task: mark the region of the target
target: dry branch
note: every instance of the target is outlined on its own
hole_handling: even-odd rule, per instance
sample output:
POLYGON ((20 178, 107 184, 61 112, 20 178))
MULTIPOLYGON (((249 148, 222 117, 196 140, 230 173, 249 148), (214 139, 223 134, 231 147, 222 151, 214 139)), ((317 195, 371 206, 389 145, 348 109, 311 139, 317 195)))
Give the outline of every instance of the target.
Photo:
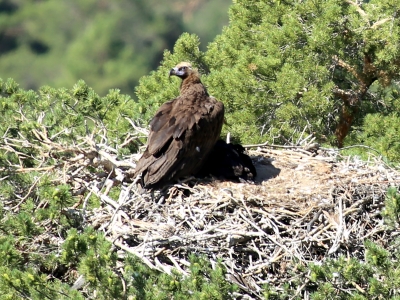
MULTIPOLYGON (((400 175, 398 171, 387 166, 378 158, 369 163, 354 159, 342 159, 338 150, 320 149, 312 155, 296 151, 304 148, 300 145, 280 150, 267 148, 265 144, 248 146, 259 148, 250 152, 259 174, 257 184, 235 183, 191 178, 162 191, 140 191, 135 183, 127 180, 138 156, 134 154, 122 161, 117 159, 115 150, 105 144, 95 143, 92 136, 86 138, 78 145, 66 146, 47 136, 46 131, 37 131, 35 135, 41 145, 41 157, 58 157, 53 165, 48 165, 45 158, 41 168, 24 168, 20 165, 10 165, 8 171, 21 172, 46 171, 51 173, 54 181, 69 184, 74 195, 82 199, 76 206, 66 209, 65 214, 80 214, 85 225, 90 225, 103 232, 108 240, 124 252, 136 254, 148 267, 169 273, 173 268, 185 275, 189 272, 187 258, 189 253, 204 254, 212 260, 221 259, 227 268, 229 280, 236 283, 248 294, 260 299, 263 284, 268 283, 280 289, 284 282, 295 281, 294 260, 303 265, 339 255, 354 256, 364 259, 363 241, 367 238, 385 246, 389 243, 380 214, 387 188, 400 182, 400 175), (94 210, 87 210, 87 201, 91 195, 96 195, 101 201, 101 207, 94 210), (119 195, 113 198, 109 192, 112 187, 120 188, 119 195), (68 152, 69 156, 57 155, 68 152), (88 167, 97 169, 89 172, 88 167)), ((23 160, 25 155, 16 149, 39 146, 21 136, 19 140, 2 137, 0 146, 3 150, 12 151, 23 160)), ((14 203, 5 202, 5 208, 17 210, 37 185, 35 180, 30 188, 14 203)), ((297 291, 297 295, 305 294, 306 281, 297 291)), ((311 137, 301 138, 301 143, 312 142, 311 137)), ((56 231, 53 239, 61 239, 56 231)), ((353 288, 360 291, 360 287, 353 288)))

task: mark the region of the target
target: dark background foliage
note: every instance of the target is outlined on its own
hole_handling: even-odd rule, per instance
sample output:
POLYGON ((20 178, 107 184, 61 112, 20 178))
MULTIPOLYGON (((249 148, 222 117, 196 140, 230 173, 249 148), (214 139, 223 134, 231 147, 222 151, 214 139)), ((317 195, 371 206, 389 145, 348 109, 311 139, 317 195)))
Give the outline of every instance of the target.
MULTIPOLYGON (((234 1, 172 0, 167 3, 154 0, 86 1, 4 0, 0 2, 0 133, 0 287, 0 296, 6 299, 83 298, 95 295, 100 299, 118 298, 125 293, 121 283, 116 252, 101 234, 64 212, 79 201, 67 184, 56 181, 51 171, 60 159, 74 154, 43 149, 37 134, 43 133, 53 142, 66 148, 81 142, 89 134, 98 143, 105 143, 120 159, 139 150, 140 140, 128 141, 133 124, 145 126, 159 105, 178 94, 179 79, 168 80, 168 69, 181 60, 191 61, 201 72, 210 93, 225 102, 227 123, 222 134, 231 132, 234 139, 244 142, 296 143, 303 133, 315 136, 318 142, 331 146, 344 146, 360 143, 374 148, 392 164, 400 161, 399 77, 400 55, 399 0, 352 1, 330 0, 319 1, 241 0, 234 1), (86 294, 71 288, 78 274, 86 277, 86 294), (48 227, 63 243, 50 242, 48 227)), ((306 272, 316 292, 312 299, 380 299, 398 296, 399 286, 398 273, 399 245, 390 230, 398 230, 400 197, 397 189, 391 189, 383 215, 390 226, 385 230, 392 243, 388 250, 367 241, 365 260, 355 258, 326 261, 323 265, 311 265, 306 272), (337 289, 332 274, 343 272, 343 287, 353 289, 352 295, 346 290, 337 289), (352 286, 362 286, 361 295, 356 295, 352 286), (344 272, 347 267, 355 272, 344 272)), ((197 299, 228 299, 238 289, 225 281, 225 269, 218 265, 213 270, 204 258, 190 257, 192 277, 182 278, 179 274, 162 275, 149 269, 129 255, 125 260, 125 281, 130 287, 129 293, 139 299, 188 299, 192 294, 197 299)), ((301 297, 297 290, 305 287, 301 282, 286 291, 293 299, 301 297)), ((100 205, 99 199, 89 195, 87 210, 93 210, 100 205)), ((282 293, 265 287, 265 298, 278 299, 282 293)), ((352 149, 353 153, 365 158, 370 154, 352 149)), ((88 175, 102 170, 87 169, 88 175)), ((74 208, 81 211, 81 204, 74 208)))
POLYGON ((220 32, 223 26, 228 24, 228 7, 232 1, 226 0, 211 1, 203 0, 188 1, 172 0, 167 3, 154 0, 132 0, 110 1, 84 0, 78 1, 34 1, 2 0, 0 4, 0 78, 14 78, 24 89, 37 89, 44 84, 54 87, 70 87, 80 79, 83 79, 101 95, 105 95, 110 88, 117 88, 126 94, 134 95, 134 89, 140 77, 157 67, 160 63, 164 49, 172 49, 177 38, 185 31, 196 33, 201 37, 203 50, 220 32))

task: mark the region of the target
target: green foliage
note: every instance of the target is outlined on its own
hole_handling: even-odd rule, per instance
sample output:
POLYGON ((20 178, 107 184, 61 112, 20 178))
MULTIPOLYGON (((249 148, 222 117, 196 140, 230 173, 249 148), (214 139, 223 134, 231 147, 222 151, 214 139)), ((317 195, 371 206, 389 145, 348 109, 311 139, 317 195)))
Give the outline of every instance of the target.
POLYGON ((386 224, 391 228, 398 228, 398 227, 400 223, 400 194, 398 193, 396 188, 392 187, 388 189, 388 190, 385 201, 385 208, 383 212, 383 216, 386 224))
MULTIPOLYGON (((92 277, 96 275, 96 288, 105 299, 117 298, 120 280, 116 276, 107 266, 115 263, 115 255, 111 253, 104 239, 91 231, 79 235, 76 230, 71 233, 71 240, 78 235, 77 247, 67 248, 61 256, 57 255, 59 246, 52 243, 49 231, 53 230, 62 235, 72 227, 81 228, 82 222, 68 214, 68 208, 78 201, 71 193, 71 187, 54 179, 53 168, 63 159, 74 156, 73 147, 82 137, 92 134, 97 142, 105 138, 112 143, 121 144, 131 125, 126 118, 130 113, 129 102, 134 103, 132 99, 114 90, 102 98, 98 95, 81 80, 71 90, 42 87, 38 92, 21 90, 15 80, 9 79, 5 81, 0 80, 0 99, 2 118, 0 129, 2 140, 0 147, 0 167, 2 175, 0 182, 0 195, 1 203, 8 206, 6 210, 1 206, 0 215, 1 264, 0 271, 0 291, 1 299, 18 299, 22 298, 41 299, 49 298, 62 299, 84 299, 80 292, 71 289, 72 282, 65 283, 66 271, 79 270, 88 278, 89 286, 93 283, 92 277), (44 140, 48 142, 47 147, 53 148, 50 153, 44 144, 44 140), (44 245, 38 249, 34 248, 40 243, 44 245), (103 289, 97 288, 100 281, 103 289), (64 261, 67 256, 71 262, 64 261), (57 145, 63 146, 59 150, 57 145), (63 145, 71 145, 71 151, 69 147, 63 145)), ((137 151, 137 144, 127 145, 128 150, 137 151)), ((96 205, 95 201, 90 201, 89 209, 96 205)))
POLYGON ((78 270, 89 284, 89 291, 96 291, 98 299, 116 299, 122 297, 122 284, 120 279, 114 271, 116 265, 117 257, 116 252, 110 251, 111 245, 107 242, 102 234, 93 230, 92 228, 87 228, 83 233, 79 233, 75 228, 70 230, 63 246, 63 251, 61 257, 61 262, 65 264, 78 266, 78 270))
MULTIPOLYGON (((17 231, 21 234, 29 236, 41 229, 35 228, 33 219, 38 222, 49 220, 67 229, 71 226, 76 226, 75 221, 62 213, 64 209, 74 204, 76 200, 71 194, 69 185, 54 182, 51 171, 61 160, 75 155, 74 150, 64 146, 61 150, 57 149, 57 145, 74 145, 87 135, 92 135, 94 140, 99 143, 106 138, 110 145, 119 145, 124 141, 131 128, 130 119, 136 104, 129 96, 123 95, 117 90, 111 90, 104 98, 98 95, 81 80, 71 89, 55 89, 45 86, 37 92, 31 90, 27 91, 20 89, 17 83, 11 79, 5 81, 0 80, 0 102, 2 106, 2 121, 0 125, 0 134, 7 144, 2 147, 0 153, 0 167, 6 180, 0 180, 0 194, 2 198, 11 201, 16 201, 16 195, 20 195, 21 208, 28 214, 21 213, 14 222, 11 232, 17 231), (43 141, 49 141, 54 148, 47 159, 41 158, 44 154, 43 141), (11 167, 21 165, 21 169, 11 167)), ((139 144, 137 140, 125 145, 125 153, 137 152, 139 144)), ((90 200, 89 205, 99 205, 94 201, 90 200)))
POLYGON ((320 2, 310 1, 261 1, 241 0, 235 1, 230 10, 230 24, 209 46, 204 53, 200 52, 194 36, 183 34, 175 45, 173 54, 166 52, 160 69, 148 77, 142 79, 137 90, 140 105, 146 105, 149 98, 153 98, 147 108, 172 98, 171 84, 161 77, 167 77, 167 70, 180 60, 189 60, 203 72, 203 81, 208 87, 210 93, 225 103, 228 128, 224 127, 224 134, 229 130, 234 137, 244 142, 252 142, 296 140, 304 129, 309 133, 313 133, 320 142, 334 142, 334 132, 338 123, 343 101, 338 90, 356 93, 361 83, 355 74, 363 74, 364 59, 367 54, 372 57, 378 81, 357 106, 358 114, 354 124, 358 127, 367 113, 385 113, 399 109, 398 103, 390 107, 395 102, 381 95, 390 82, 398 77, 399 69, 396 46, 400 36, 397 18, 391 18, 397 9, 388 1, 371 1, 362 3, 361 8, 365 12, 365 16, 360 16, 360 12, 349 2, 330 0, 320 2), (335 63, 335 57, 346 63, 335 63), (367 30, 364 29, 375 22, 379 22, 367 30), (386 16, 390 19, 381 22, 386 16))
POLYGON ((11 230, 7 232, 15 234, 17 236, 21 236, 25 238, 31 237, 41 232, 42 231, 33 221, 30 214, 29 214, 25 212, 20 212, 14 220, 9 219, 4 225, 8 226, 11 230))
POLYGON ((0 262, 2 266, 14 266, 19 265, 22 263, 23 259, 21 253, 20 253, 16 250, 14 246, 15 244, 15 239, 11 236, 5 237, 7 236, 3 236, 0 238, 1 244, 0 249, 1 259, 0 257, 0 262))
MULTIPOLYGON (((117 273, 117 253, 111 249, 111 244, 105 240, 103 234, 94 231, 91 227, 81 232, 75 229, 69 230, 62 246, 61 255, 57 258, 49 258, 50 265, 43 264, 49 267, 56 265, 66 266, 71 269, 77 269, 84 277, 86 283, 85 288, 85 293, 96 295, 96 299, 119 299, 129 296, 140 299, 233 299, 232 293, 238 290, 236 286, 227 282, 225 278, 226 270, 219 261, 213 269, 208 259, 190 255, 190 275, 185 277, 175 271, 170 275, 149 269, 134 256, 127 256, 124 262, 124 274, 117 273), (122 279, 128 289, 124 291, 122 279)), ((7 295, 6 299, 16 299, 20 297, 29 297, 36 299, 51 298, 62 299, 71 297, 75 299, 83 299, 84 295, 57 279, 50 281, 36 268, 28 268, 20 251, 15 249, 15 240, 10 236, 6 238, 1 238, 0 250, 2 266, 0 268, 0 287, 2 295, 7 295)))
POLYGON ((85 299, 79 293, 78 291, 71 290, 67 285, 57 281, 50 285, 45 275, 38 275, 34 269, 27 269, 23 271, 16 269, 5 268, 1 266, 0 269, 1 274, 0 281, 1 299, 72 299, 85 299))
MULTIPOLYGON (((23 231, 14 230, 13 232, 9 231, 10 235, 0 235, 0 252, 1 256, 0 261, 0 293, 1 299, 19 299, 23 298, 38 299, 52 298, 57 299, 69 299, 70 296, 76 299, 84 299, 77 291, 71 290, 68 285, 57 280, 50 282, 46 274, 51 271, 58 262, 57 258, 52 254, 29 252, 29 239, 25 236, 23 231)), ((2 223, 2 231, 6 229, 2 223)), ((18 223, 17 220, 14 225, 18 223)))
POLYGON ((346 258, 342 256, 334 260, 329 260, 321 265, 312 264, 310 267, 311 271, 310 277, 311 282, 315 284, 316 290, 312 295, 311 299, 398 299, 400 295, 398 292, 400 287, 400 269, 392 263, 400 258, 400 249, 396 246, 395 251, 391 252, 369 241, 365 242, 366 253, 365 255, 366 261, 362 262, 356 258, 346 258))
POLYGON ((67 233, 66 239, 62 246, 61 255, 45 254, 38 255, 23 250, 28 246, 23 241, 23 233, 14 233, 20 241, 16 240, 13 236, 0 236, 0 251, 1 255, 0 278, 0 288, 2 299, 16 299, 20 298, 43 299, 84 299, 84 295, 78 291, 71 289, 72 282, 64 283, 58 278, 49 279, 46 273, 55 274, 66 271, 64 265, 71 269, 78 269, 89 285, 86 290, 91 294, 96 294, 98 299, 118 299, 122 297, 123 292, 121 280, 114 271, 117 259, 116 252, 110 251, 111 245, 104 239, 103 235, 89 228, 83 232, 79 232, 74 228, 67 233))
POLYGON ((376 99, 381 99, 379 103, 371 104, 369 106, 364 104, 367 114, 361 119, 357 123, 353 131, 349 136, 348 140, 349 144, 362 144, 374 148, 366 151, 361 148, 353 148, 342 153, 345 155, 357 155, 364 159, 368 159, 370 154, 382 156, 388 163, 393 162, 397 162, 400 160, 399 153, 399 146, 397 141, 397 137, 399 130, 400 119, 397 112, 400 105, 400 86, 395 83, 384 89, 375 84, 369 89, 376 99))
POLYGON ((130 291, 137 299, 180 299, 233 299, 232 293, 237 290, 237 286, 228 283, 225 278, 226 271, 223 265, 218 261, 213 269, 208 259, 193 255, 189 255, 190 265, 190 272, 189 276, 183 276, 175 271, 170 274, 160 274, 145 267, 139 262, 137 258, 131 257, 127 257, 127 264, 125 269, 128 278, 131 278, 132 287, 130 291))
POLYGON ((378 113, 365 115, 364 122, 362 129, 362 133, 359 135, 359 139, 362 143, 375 148, 384 156, 388 158, 391 161, 400 161, 400 143, 398 138, 400 134, 400 119, 399 115, 395 111, 386 116, 378 113))
MULTIPOLYGON (((5 93, 0 98, 2 105, 3 121, 0 125, 0 134, 5 134, 11 138, 21 136, 34 141, 34 130, 42 130, 45 126, 47 137, 55 136, 57 141, 72 143, 79 137, 92 133, 99 128, 107 129, 108 138, 117 143, 122 142, 130 128, 130 124, 126 118, 134 114, 137 103, 128 96, 120 94, 119 90, 111 90, 104 98, 98 95, 81 80, 69 90, 64 88, 56 89, 47 86, 43 87, 37 92, 31 90, 27 91, 18 88, 18 86, 11 78, 5 82, 0 79, 0 90, 5 93)), ((28 159, 27 163, 31 167, 38 164, 28 159)), ((21 151, 39 151, 36 149, 26 148, 21 151)), ((11 155, 8 159, 15 159, 11 155)))
MULTIPOLYGON (((295 140, 303 130, 316 135, 320 141, 332 141, 342 101, 333 91, 337 88, 350 91, 359 89, 357 74, 334 62, 337 55, 358 72, 363 72, 365 53, 372 57, 378 79, 358 105, 358 116, 350 142, 361 142, 376 148, 391 160, 398 160, 399 115, 398 61, 399 19, 394 17, 399 7, 391 0, 363 2, 360 7, 365 15, 348 1, 235 1, 230 10, 230 24, 203 53, 198 36, 184 32, 175 44, 173 52, 165 50, 163 61, 157 70, 142 78, 136 90, 138 102, 110 87, 119 87, 124 90, 132 89, 139 77, 148 70, 160 45, 169 45, 171 38, 167 25, 172 25, 174 33, 181 32, 182 24, 174 13, 164 14, 164 4, 138 1, 104 5, 94 13, 98 1, 82 1, 78 3, 44 1, 21 4, 17 1, 9 0, 10 10, 3 12, 0 4, 0 37, 5 38, 8 29, 21 28, 23 33, 15 37, 16 46, 12 49, 1 48, 0 67, 2 74, 10 74, 15 70, 35 70, 25 74, 24 86, 36 87, 46 74, 53 79, 46 82, 51 85, 70 86, 71 78, 82 77, 96 87, 101 97, 81 79, 71 88, 42 87, 36 91, 21 89, 13 79, 0 80, 0 135, 6 143, 0 144, 0 296, 4 299, 81 299, 95 296, 99 299, 231 299, 238 288, 225 280, 226 270, 219 261, 213 267, 205 257, 190 256, 190 274, 184 276, 174 271, 167 275, 150 269, 133 256, 118 257, 114 247, 99 233, 68 215, 68 210, 77 200, 71 193, 70 186, 53 181, 51 170, 64 158, 74 157, 73 147, 89 134, 98 144, 106 140, 111 145, 122 145, 131 127, 128 118, 145 125, 160 105, 178 94, 179 78, 167 79, 170 68, 180 61, 190 61, 199 68, 209 92, 225 103, 227 124, 223 132, 231 131, 235 139, 247 142, 295 140), (65 240, 60 249, 45 233, 46 227, 56 231, 65 240), (71 289, 77 272, 85 277, 85 291, 71 289), (43 139, 47 139, 54 143, 50 156, 43 160, 43 139), (33 248, 32 240, 42 241, 43 247, 33 248), (152 19, 152 25, 141 27, 143 19, 152 19), (58 151, 56 145, 71 145, 62 151, 58 151), (64 34, 59 34, 57 23, 65 28, 64 34), (68 68, 58 67, 60 59, 68 68), (142 34, 137 44, 132 41, 142 34)), ((400 299, 399 242, 393 243, 389 250, 366 240, 364 261, 354 257, 342 257, 311 265, 306 290, 313 292, 312 299, 400 299)), ((383 215, 390 229, 399 227, 400 197, 396 189, 389 189, 383 215)), ((265 299, 300 298, 296 290, 305 283, 300 277, 298 281, 286 282, 278 293, 272 286, 265 286, 265 299)), ((117 150, 120 155, 137 152, 139 142, 132 142, 117 150)), ((99 200, 90 196, 87 210, 99 205, 99 200)), ((110 196, 116 198, 120 191, 118 187, 111 189, 110 196)), ((88 172, 98 172, 93 166, 88 172)))

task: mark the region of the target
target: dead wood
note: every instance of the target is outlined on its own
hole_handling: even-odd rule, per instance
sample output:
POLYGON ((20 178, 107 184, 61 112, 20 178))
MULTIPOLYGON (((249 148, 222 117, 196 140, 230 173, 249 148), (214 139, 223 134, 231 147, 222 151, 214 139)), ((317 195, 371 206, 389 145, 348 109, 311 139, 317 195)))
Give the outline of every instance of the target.
MULTIPOLYGON (((392 238, 386 231, 382 220, 381 213, 387 188, 400 182, 400 173, 395 169, 387 167, 379 157, 371 156, 369 163, 355 158, 340 157, 340 152, 330 149, 320 150, 311 154, 294 148, 278 150, 264 146, 248 152, 257 168, 256 184, 226 182, 207 179, 201 180, 193 178, 170 187, 164 191, 148 192, 139 190, 135 182, 127 181, 140 154, 130 155, 118 160, 115 149, 95 142, 91 136, 82 139, 78 145, 64 145, 49 138, 45 131, 36 131, 37 144, 22 137, 16 139, 2 138, 0 148, 15 154, 23 161, 27 155, 17 150, 25 147, 40 148, 42 162, 35 168, 24 168, 23 164, 4 167, 2 172, 51 172, 54 181, 69 184, 78 202, 75 206, 65 209, 65 214, 71 217, 79 216, 83 226, 93 226, 104 233, 108 240, 124 252, 136 255, 149 267, 170 273, 173 268, 186 275, 189 271, 187 259, 189 253, 204 254, 214 261, 220 258, 227 268, 229 280, 239 285, 244 293, 260 298, 263 284, 268 283, 280 288, 296 278, 295 263, 304 265, 340 255, 364 258, 364 242, 367 238, 387 247, 392 238), (96 195, 102 203, 100 207, 90 211, 85 208, 90 195, 96 195), (116 186, 120 188, 119 196, 110 197, 109 191, 116 186), (49 158, 56 162, 49 165, 49 158)), ((31 188, 14 201, 4 201, 4 208, 17 212, 39 181, 39 176, 31 188)), ((49 244, 57 245, 62 243, 60 236, 50 230, 36 241, 39 245, 45 238, 49 244)), ((298 294, 304 293, 305 284, 299 289, 298 294)))

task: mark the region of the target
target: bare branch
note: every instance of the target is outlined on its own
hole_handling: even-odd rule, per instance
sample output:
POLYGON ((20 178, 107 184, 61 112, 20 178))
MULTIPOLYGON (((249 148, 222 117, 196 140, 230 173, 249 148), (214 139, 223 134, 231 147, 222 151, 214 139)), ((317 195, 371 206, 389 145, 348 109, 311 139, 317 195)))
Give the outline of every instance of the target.
POLYGON ((365 11, 356 3, 350 0, 345 0, 345 2, 346 2, 354 7, 359 14, 364 18, 367 19, 368 16, 367 15, 365 11))
POLYGON ((380 26, 389 21, 393 19, 391 18, 387 18, 380 20, 374 23, 371 27, 371 29, 375 29, 380 26))
POLYGON ((363 78, 361 74, 357 72, 356 68, 350 65, 341 59, 336 55, 335 55, 332 57, 336 64, 341 67, 348 71, 350 73, 356 78, 359 83, 363 82, 363 78))

